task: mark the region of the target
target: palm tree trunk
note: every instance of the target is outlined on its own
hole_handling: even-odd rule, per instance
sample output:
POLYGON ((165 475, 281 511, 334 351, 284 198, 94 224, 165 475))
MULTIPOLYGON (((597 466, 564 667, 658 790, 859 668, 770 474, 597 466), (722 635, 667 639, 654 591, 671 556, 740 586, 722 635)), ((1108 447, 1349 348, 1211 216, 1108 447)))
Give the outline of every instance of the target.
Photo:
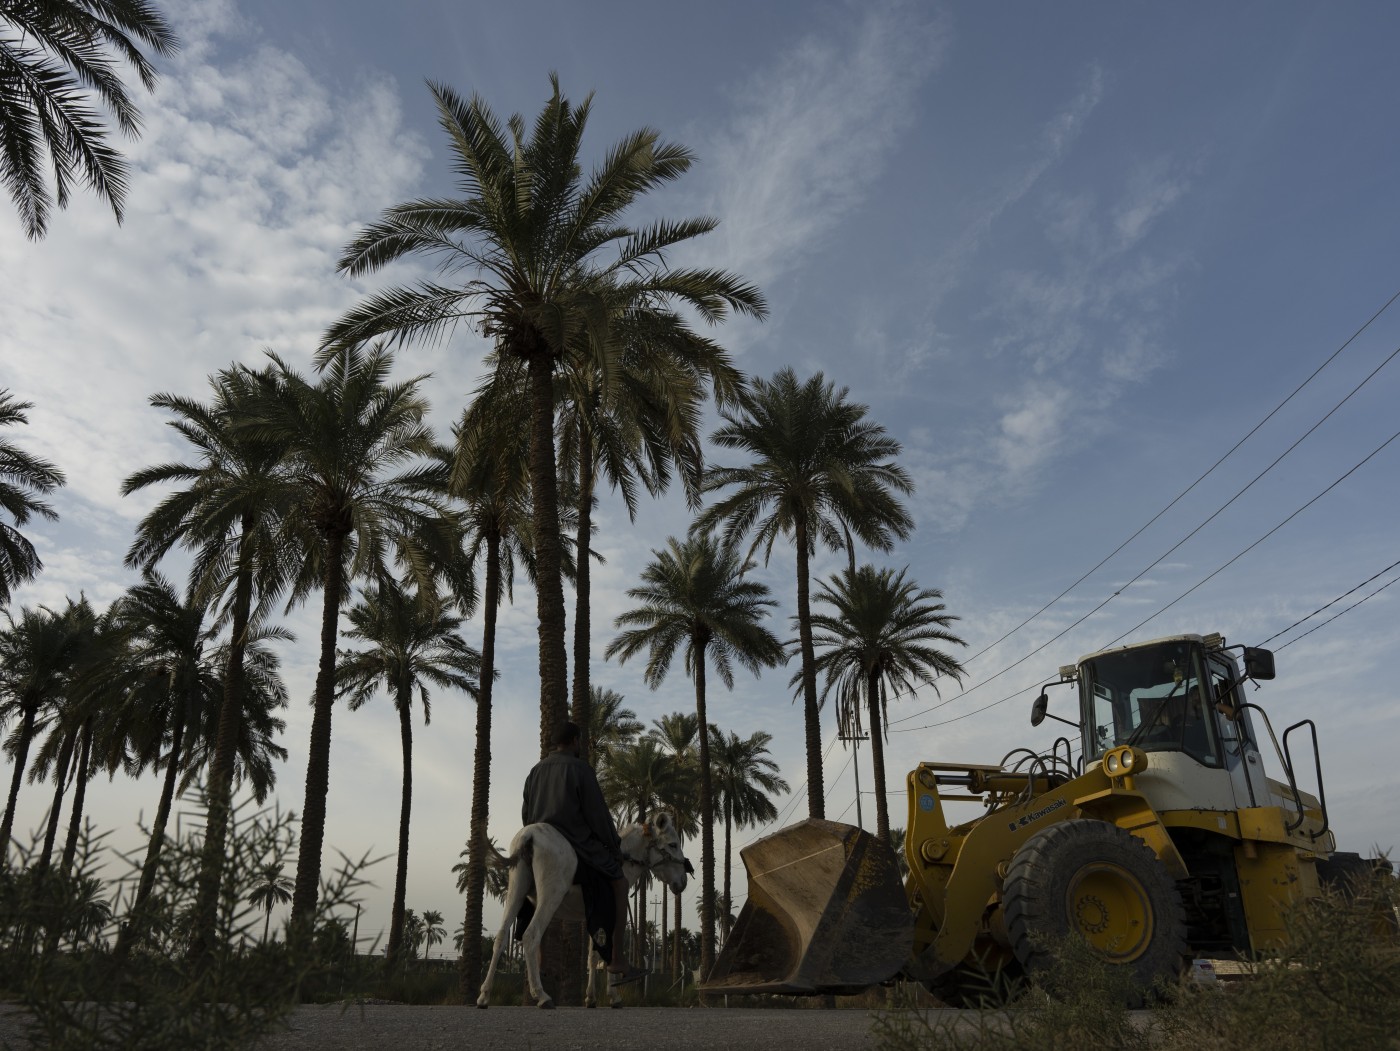
POLYGON ((579 478, 578 523, 576 538, 576 604, 574 628, 574 656, 572 698, 572 720, 581 729, 580 757, 588 761, 590 744, 588 734, 591 723, 590 664, 590 593, 591 585, 589 552, 594 483, 593 454, 590 429, 585 422, 580 427, 578 461, 579 478))
POLYGON ((129 911, 127 921, 121 928, 115 952, 118 959, 124 958, 129 949, 144 933, 144 910, 152 892, 181 765, 185 719, 185 708, 181 705, 172 730, 171 746, 167 757, 162 789, 151 830, 148 848, 136 894, 129 911))
POLYGON ((700 805, 702 840, 701 949, 700 971, 707 978, 715 961, 715 893, 714 880, 715 872, 712 775, 710 766, 706 695, 705 653, 708 639, 695 637, 692 644, 695 652, 694 669, 698 726, 698 743, 700 774, 700 805))
POLYGON ((731 929, 731 918, 733 911, 731 871, 732 863, 732 806, 727 803, 725 807, 725 845, 723 885, 724 889, 723 893, 724 913, 721 920, 726 943, 731 929))
POLYGON ((263 945, 267 945, 270 927, 271 907, 266 912, 264 934, 262 940, 263 945))
POLYGON ((37 705, 25 705, 16 751, 14 755, 14 769, 4 817, 0 822, 0 865, 7 859, 9 845, 12 833, 18 794, 27 762, 27 754, 32 740, 37 712, 37 705))
MULTIPOLYGON (((253 582, 251 567, 243 564, 245 556, 240 552, 240 563, 235 576, 235 588, 228 656, 224 672, 224 684, 214 745, 208 768, 206 831, 201 856, 191 955, 198 960, 212 950, 216 934, 217 906, 225 859, 225 845, 230 812, 234 766, 242 712, 244 681, 244 659, 251 613, 253 582)), ((245 513, 241 519, 242 536, 247 537, 254 529, 254 517, 245 513)))
POLYGON ((496 623, 501 589, 500 551, 501 539, 500 532, 493 527, 487 537, 486 583, 480 682, 477 703, 471 813, 468 848, 466 908, 463 945, 462 990, 466 1003, 473 1000, 482 980, 482 951, 481 940, 486 872, 491 758, 492 692, 494 676, 496 623))
POLYGON ((883 749, 883 736, 879 697, 880 671, 876 669, 870 672, 867 681, 867 699, 870 717, 870 738, 871 744, 874 788, 876 795, 877 823, 877 835, 881 843, 889 845, 889 821, 888 806, 885 789, 885 773, 883 749))
POLYGON ((56 765, 54 794, 48 817, 45 835, 40 855, 35 868, 36 874, 41 878, 49 868, 61 814, 61 810, 67 786, 68 770, 76 745, 77 733, 68 733, 62 742, 56 765))
POLYGON ((797 594, 807 769, 809 818, 825 819, 822 761, 821 733, 817 695, 814 646, 812 632, 809 587, 809 561, 807 523, 799 514, 795 529, 795 542, 797 550, 797 594))
POLYGON ((665 886, 661 885, 658 890, 662 895, 660 912, 662 925, 660 935, 660 950, 659 954, 661 965, 664 966, 667 956, 669 911, 665 897, 665 886))
POLYGON ((674 914, 675 920, 673 930, 673 973, 678 978, 682 976, 681 944, 682 912, 682 897, 681 893, 675 893, 674 914))
POLYGON ((407 684, 399 683, 396 701, 400 722, 403 771, 397 862, 389 938, 386 953, 386 969, 392 970, 398 959, 402 947, 405 912, 407 867, 409 844, 412 792, 412 689, 407 684))
POLYGON ((75 857, 77 844, 85 802, 86 786, 90 771, 93 720, 90 716, 84 723, 80 731, 81 743, 78 766, 75 777, 74 793, 70 818, 60 865, 62 873, 66 875, 71 869, 75 857))
MULTIPOLYGON (((553 353, 541 335, 534 333, 530 338, 534 346, 521 348, 527 361, 531 403, 530 471, 535 535, 536 583, 540 682, 540 757, 550 752, 553 733, 568 716, 568 691, 566 638, 566 613, 562 581, 562 549, 559 524, 554 422, 553 353)), ((561 993, 572 998, 577 983, 566 981, 572 966, 566 956, 561 921, 550 924, 541 951, 541 981, 549 996, 559 1002, 561 993)))
POLYGON ((567 655, 565 645, 566 618, 562 582, 562 566, 554 434, 553 358, 541 337, 539 347, 528 358, 532 414, 531 427, 530 468, 535 536, 536 582, 539 649, 541 727, 541 758, 551 750, 553 732, 568 716, 567 655))
POLYGON ((326 564, 319 664, 314 694, 314 711, 310 738, 297 873, 293 895, 291 929, 300 937, 309 936, 319 888, 328 793, 332 714, 335 692, 335 651, 338 634, 338 620, 345 589, 344 570, 345 533, 334 529, 327 536, 326 564))

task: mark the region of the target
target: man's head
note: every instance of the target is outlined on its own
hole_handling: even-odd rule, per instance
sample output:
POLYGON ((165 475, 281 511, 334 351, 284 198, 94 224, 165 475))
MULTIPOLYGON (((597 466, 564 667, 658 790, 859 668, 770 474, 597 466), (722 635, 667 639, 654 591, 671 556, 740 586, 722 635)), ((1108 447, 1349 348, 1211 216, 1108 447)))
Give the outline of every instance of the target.
POLYGON ((581 736, 580 728, 571 721, 566 721, 559 726, 554 733, 552 739, 555 750, 577 755, 579 751, 581 736))

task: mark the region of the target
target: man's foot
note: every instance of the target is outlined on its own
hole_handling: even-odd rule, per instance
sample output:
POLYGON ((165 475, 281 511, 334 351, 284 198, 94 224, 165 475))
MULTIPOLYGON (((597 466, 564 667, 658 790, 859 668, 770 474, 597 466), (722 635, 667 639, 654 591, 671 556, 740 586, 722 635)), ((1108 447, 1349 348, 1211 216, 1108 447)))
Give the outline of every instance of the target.
POLYGON ((650 973, 649 969, 642 967, 628 966, 621 970, 608 969, 608 979, 610 987, 633 983, 645 977, 650 973))

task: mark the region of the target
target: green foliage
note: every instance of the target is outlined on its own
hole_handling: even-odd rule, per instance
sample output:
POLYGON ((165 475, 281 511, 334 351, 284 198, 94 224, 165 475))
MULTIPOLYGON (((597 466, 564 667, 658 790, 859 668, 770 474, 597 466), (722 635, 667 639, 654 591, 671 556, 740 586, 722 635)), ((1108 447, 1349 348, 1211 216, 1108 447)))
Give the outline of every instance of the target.
POLYGON ((1159 990, 1161 1001, 1152 1011, 1130 1012, 1125 1005, 1144 991, 1132 988, 1127 969, 1109 964, 1078 939, 1058 947, 1055 963, 1024 996, 1009 1005, 999 997, 982 1010, 963 1012, 920 1010, 899 1003, 876 1017, 873 1032, 879 1047, 896 1051, 936 1048, 963 1051, 1080 1051, 1084 1048, 1189 1048, 1193 1051, 1304 1051, 1308 1049, 1400 1049, 1400 953, 1397 949, 1397 884, 1391 876, 1379 875, 1341 893, 1329 890, 1316 900, 1299 903, 1287 916, 1288 947, 1250 967, 1248 976, 1227 984, 1200 986, 1186 979, 1177 987, 1159 990))
MULTIPOLYGON (((111 856, 91 834, 82 836, 71 875, 52 870, 38 877, 21 850, 18 864, 0 870, 0 984, 11 990, 32 1022, 31 1041, 50 1049, 142 1049, 244 1048, 281 1027, 284 1017, 301 998, 356 982, 356 958, 345 925, 334 916, 353 902, 365 861, 346 863, 321 889, 312 938, 304 944, 257 945, 264 919, 262 908, 248 901, 269 866, 285 865, 295 848, 293 817, 273 811, 234 812, 227 841, 228 856, 218 904, 215 945, 197 961, 187 952, 202 844, 198 834, 176 834, 163 850, 153 893, 139 913, 123 908, 141 873, 139 859, 122 859, 130 871, 113 883, 104 883, 100 874, 111 856), (136 924, 139 931, 127 956, 118 956, 111 947, 122 924, 136 924)), ((203 828, 204 815, 196 813, 186 826, 203 828)))

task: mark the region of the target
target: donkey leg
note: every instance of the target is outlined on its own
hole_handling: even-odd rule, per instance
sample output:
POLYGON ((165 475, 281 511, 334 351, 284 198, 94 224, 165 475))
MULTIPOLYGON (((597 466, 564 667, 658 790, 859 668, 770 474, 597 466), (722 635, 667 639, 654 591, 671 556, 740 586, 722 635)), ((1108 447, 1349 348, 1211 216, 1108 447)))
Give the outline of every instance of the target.
POLYGON ((529 992, 535 999, 538 1007, 551 1010, 555 1005, 544 989, 540 976, 539 951, 544 934, 569 888, 569 884, 551 873, 539 873, 536 878, 536 911, 522 938, 522 949, 525 954, 529 992))
POLYGON ((499 960, 509 937, 516 917, 519 913, 531 888, 532 876, 529 867, 522 864, 512 869, 509 879, 503 921, 494 942, 492 957, 475 1005, 482 1010, 487 1008, 499 960))

